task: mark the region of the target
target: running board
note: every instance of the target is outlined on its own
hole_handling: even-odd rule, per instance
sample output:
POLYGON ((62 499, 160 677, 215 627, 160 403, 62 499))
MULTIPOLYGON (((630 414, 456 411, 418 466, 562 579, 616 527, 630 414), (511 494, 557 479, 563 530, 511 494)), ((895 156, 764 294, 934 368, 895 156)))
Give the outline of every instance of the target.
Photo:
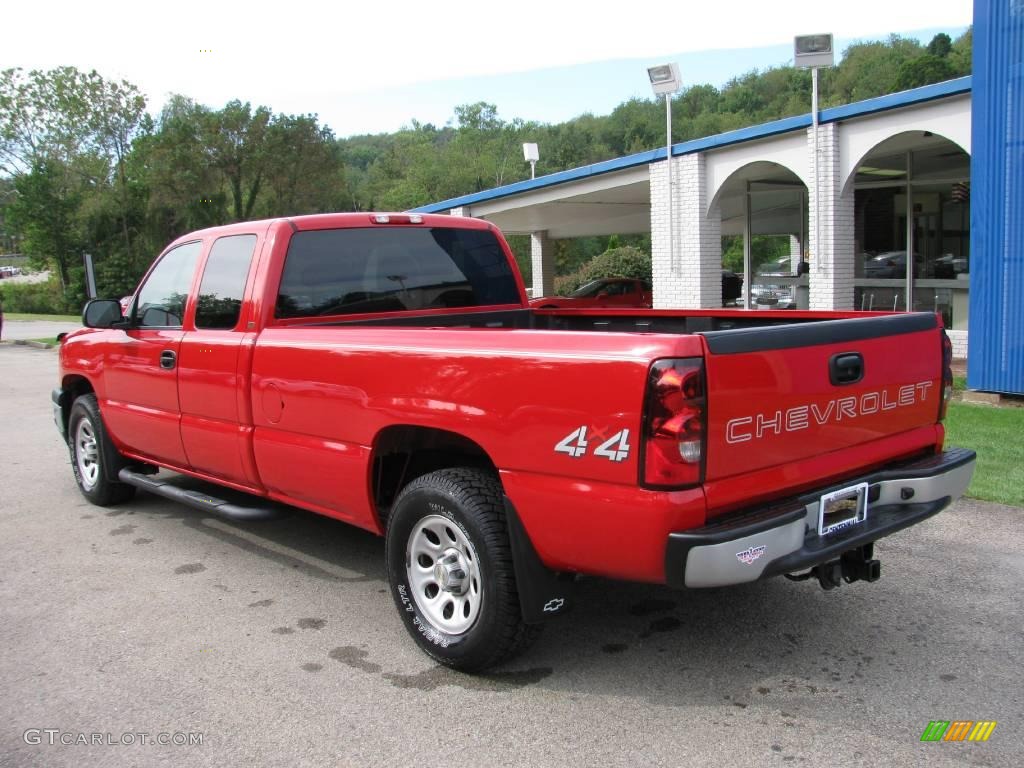
POLYGON ((143 490, 212 514, 234 521, 248 522, 274 519, 287 514, 287 507, 271 502, 265 502, 261 499, 182 475, 147 475, 129 468, 122 468, 118 474, 120 481, 143 490), (206 493, 204 489, 208 486, 216 488, 217 492, 231 494, 237 501, 231 501, 206 493))

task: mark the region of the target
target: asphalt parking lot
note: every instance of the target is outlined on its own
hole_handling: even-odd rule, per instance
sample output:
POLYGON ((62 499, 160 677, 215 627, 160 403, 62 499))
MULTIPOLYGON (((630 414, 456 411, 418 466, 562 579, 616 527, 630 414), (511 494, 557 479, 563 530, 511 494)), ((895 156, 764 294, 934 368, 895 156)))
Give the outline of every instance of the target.
POLYGON ((778 579, 741 588, 683 593, 650 586, 585 579, 576 611, 550 625, 534 649, 494 675, 473 678, 435 666, 407 638, 384 585, 383 541, 337 522, 303 513, 268 523, 235 525, 144 494, 118 509, 93 508, 79 495, 51 417, 49 394, 56 378, 56 352, 2 344, 0 355, 0 655, 0 766, 197 765, 641 766, 930 765, 1019 766, 1024 754, 1024 665, 1021 596, 1024 574, 1024 510, 968 501, 877 546, 884 577, 876 584, 852 584, 831 592, 778 579), (932 720, 993 720, 999 723, 986 743, 922 743, 919 737, 932 720), (202 744, 160 746, 148 742, 162 734, 202 734, 202 744), (101 744, 60 744, 79 735, 101 734, 101 744))
POLYGON ((4 319, 1 339, 6 341, 49 338, 54 341, 58 333, 73 331, 81 327, 81 323, 76 323, 45 321, 29 321, 4 319))

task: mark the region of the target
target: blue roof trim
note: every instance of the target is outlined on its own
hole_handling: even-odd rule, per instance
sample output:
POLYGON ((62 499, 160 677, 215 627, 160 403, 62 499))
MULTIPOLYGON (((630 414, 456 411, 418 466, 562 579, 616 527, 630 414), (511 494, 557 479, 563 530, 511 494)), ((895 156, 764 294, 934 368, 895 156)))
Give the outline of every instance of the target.
POLYGON ((960 78, 888 95, 823 110, 820 116, 821 122, 834 122, 840 120, 863 116, 961 94, 970 93, 972 88, 972 79, 970 75, 960 78))
MULTIPOLYGON (((411 210, 418 213, 435 213, 518 194, 647 164, 665 159, 665 149, 661 148, 564 171, 422 206, 411 210)), ((826 123, 859 117, 971 92, 972 82, 970 75, 961 78, 823 110, 820 114, 820 121, 826 123)), ((781 134, 809 127, 812 122, 810 113, 672 145, 672 156, 679 156, 781 134)))
POLYGON ((433 213, 484 201, 551 186, 650 163, 665 158, 665 149, 661 148, 556 173, 446 200, 412 209, 415 213, 433 213))
POLYGON ((688 141, 673 146, 673 156, 685 155, 714 148, 772 136, 808 127, 811 123, 811 115, 807 114, 783 119, 750 127, 688 141))

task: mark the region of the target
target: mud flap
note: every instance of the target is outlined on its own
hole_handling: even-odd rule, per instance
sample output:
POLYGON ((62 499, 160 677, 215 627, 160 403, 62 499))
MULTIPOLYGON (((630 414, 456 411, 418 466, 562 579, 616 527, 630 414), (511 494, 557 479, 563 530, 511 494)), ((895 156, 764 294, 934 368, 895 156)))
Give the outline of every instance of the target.
POLYGON ((508 497, 504 495, 503 499, 523 619, 525 623, 538 624, 567 612, 573 605, 575 587, 573 574, 560 574, 546 567, 540 559, 520 519, 508 497))

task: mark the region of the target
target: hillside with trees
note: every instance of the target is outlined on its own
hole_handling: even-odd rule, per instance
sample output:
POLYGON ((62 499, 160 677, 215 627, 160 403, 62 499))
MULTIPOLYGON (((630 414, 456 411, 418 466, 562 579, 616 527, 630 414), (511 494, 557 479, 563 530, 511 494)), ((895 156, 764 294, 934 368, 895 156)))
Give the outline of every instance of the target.
MULTIPOLYGON (((12 69, 0 72, 0 254, 25 254, 33 266, 51 270, 51 282, 33 286, 0 285, 0 294, 8 311, 78 311, 85 298, 82 255, 93 254, 100 296, 129 294, 152 259, 170 240, 193 229, 247 219, 328 211, 400 210, 525 179, 530 172, 521 159, 521 143, 532 140, 543 147, 539 172, 545 174, 662 146, 664 139, 664 106, 652 98, 628 100, 603 117, 587 114, 560 124, 545 124, 501 117, 492 103, 458 105, 449 123, 440 127, 415 121, 396 133, 339 138, 314 115, 290 115, 235 100, 215 109, 178 94, 156 112, 132 83, 107 80, 97 73, 65 67, 47 71, 12 69)), ((971 30, 955 40, 940 33, 926 46, 905 37, 850 45, 837 68, 821 71, 821 107, 835 106, 970 74, 971 30)), ((809 111, 810 73, 790 67, 776 67, 737 76, 723 86, 697 85, 682 91, 673 102, 673 133, 679 142, 809 111)), ((566 275, 609 247, 609 237, 557 242, 557 273, 566 275)), ((650 250, 646 237, 622 236, 610 244, 650 250)), ((529 273, 525 238, 512 238, 521 266, 529 273)))

